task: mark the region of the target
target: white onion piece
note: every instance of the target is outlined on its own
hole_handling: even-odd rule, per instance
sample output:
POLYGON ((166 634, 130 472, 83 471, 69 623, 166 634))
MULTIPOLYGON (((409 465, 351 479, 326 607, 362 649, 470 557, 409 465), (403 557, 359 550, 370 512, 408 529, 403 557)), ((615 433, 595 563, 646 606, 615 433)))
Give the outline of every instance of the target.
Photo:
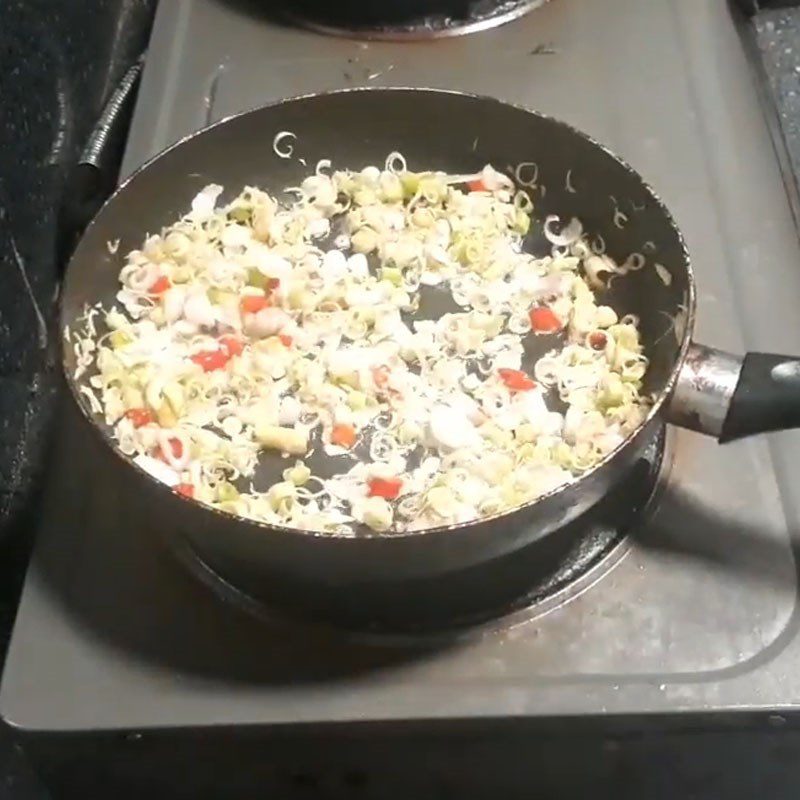
POLYGON ((133 291, 141 292, 147 292, 159 276, 158 268, 153 264, 148 262, 135 271, 131 272, 128 278, 128 284, 133 291))
POLYGON ((605 255, 593 255, 584 259, 584 267, 589 285, 597 289, 605 285, 606 281, 602 276, 605 275, 610 276, 619 271, 618 268, 611 258, 605 255))
POLYGON ((580 239, 583 232, 583 227, 580 221, 574 217, 563 227, 560 234, 555 233, 553 229, 554 223, 558 223, 561 218, 557 215, 550 215, 546 217, 544 224, 544 233, 549 242, 556 246, 568 246, 580 239))
POLYGON ((242 225, 232 224, 225 227, 221 235, 221 243, 227 247, 245 247, 252 239, 252 235, 249 229, 242 225))
POLYGON ((133 459, 134 463, 146 472, 152 477, 170 487, 173 487, 180 483, 180 476, 176 471, 163 461, 144 454, 139 454, 133 459))
POLYGON ((619 268, 620 273, 624 274, 630 271, 637 271, 643 268, 646 264, 646 258, 640 252, 634 252, 629 255, 624 263, 619 268))
POLYGON ((328 234, 330 230, 330 224, 328 220, 324 218, 321 218, 310 222, 307 229, 309 234, 312 238, 320 238, 328 234))
POLYGON ((665 286, 670 286, 673 280, 672 275, 667 268, 657 262, 654 265, 655 270, 661 281, 663 282, 665 286))
POLYGON ((145 390, 145 397, 148 405, 152 408, 158 408, 161 403, 164 380, 158 377, 157 377, 149 381, 145 390))
POLYGON ((518 409, 525 421, 533 425, 540 431, 545 422, 547 417, 550 413, 546 405, 542 392, 538 390, 529 391, 518 393, 514 400, 514 404, 518 409))
POLYGON ((537 183, 539 170, 538 165, 534 162, 522 162, 516 166, 514 172, 516 181, 520 186, 531 187, 535 187, 537 183), (531 175, 527 178, 524 177, 524 171, 530 169, 531 175))
POLYGON ((274 253, 260 251, 256 258, 256 268, 264 275, 271 278, 275 278, 279 280, 287 278, 291 274, 292 266, 288 260, 274 253))
POLYGON ((204 221, 213 215, 217 200, 223 190, 222 186, 215 184, 210 184, 197 194, 193 200, 191 206, 191 213, 189 216, 196 221, 204 221))
POLYGON ((397 173, 401 173, 407 171, 407 163, 405 158, 400 152, 394 151, 387 156, 385 163, 385 168, 388 172, 397 173))
POLYGON ((242 270, 237 264, 224 258, 216 258, 209 264, 208 273, 212 282, 219 284, 225 284, 233 279, 237 274, 241 274, 242 270))
POLYGON ((229 437, 234 438, 242 433, 243 426, 242 422, 237 416, 229 416, 224 419, 220 425, 223 432, 229 437))
POLYGON ((185 433, 179 430, 161 430, 158 434, 158 442, 161 453, 169 466, 176 470, 181 470, 187 467, 190 460, 190 443, 185 433), (178 449, 180 454, 176 455, 173 448, 175 441, 181 443, 178 449))
POLYGON ((350 256, 346 261, 347 270, 350 274, 362 280, 367 279, 369 272, 368 261, 365 255, 360 253, 357 253, 350 256))
POLYGON ((359 174, 369 183, 373 184, 377 184, 380 178, 380 170, 376 167, 371 165, 363 168, 359 174))
POLYGON ((496 191, 504 189, 513 189, 514 185, 513 180, 505 174, 501 173, 488 164, 487 164, 480 173, 480 178, 485 187, 490 191, 496 191))
POLYGON ((181 286, 174 286, 167 290, 162 297, 162 301, 166 323, 172 323, 179 319, 182 315, 186 293, 185 287, 181 286))
POLYGON ((431 438, 436 446, 450 450, 466 447, 476 446, 479 441, 480 437, 472 423, 450 406, 438 405, 431 410, 429 421, 429 430, 431 438))
POLYGON ((281 308, 269 307, 263 309, 252 315, 248 315, 246 326, 250 334, 259 337, 264 337, 274 335, 278 333, 290 322, 291 318, 281 308))
POLYGON ((344 253, 339 250, 334 249, 327 252, 323 255, 320 266, 320 271, 326 279, 334 282, 340 279, 347 271, 347 259, 344 253))
POLYGON ((185 337, 191 336, 197 332, 198 326, 185 319, 178 319, 174 324, 173 329, 178 336, 185 337))
POLYGON ((281 131, 273 138, 273 150, 278 157, 286 159, 290 158, 294 151, 294 146, 292 143, 297 137, 292 131, 281 131))
POLYGON ((199 327, 213 327, 216 322, 216 317, 214 308, 205 292, 203 291, 188 295, 184 303, 184 315, 187 321, 199 327))
POLYGON ((278 424, 282 426, 292 426, 299 420, 301 412, 301 406, 298 400, 291 396, 285 396, 281 401, 278 416, 278 424))

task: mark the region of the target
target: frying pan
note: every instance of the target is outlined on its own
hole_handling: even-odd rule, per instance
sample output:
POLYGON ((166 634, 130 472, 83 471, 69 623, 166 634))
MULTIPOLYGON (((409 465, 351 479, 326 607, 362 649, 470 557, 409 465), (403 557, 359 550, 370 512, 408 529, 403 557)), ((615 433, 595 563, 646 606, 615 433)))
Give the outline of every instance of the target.
MULTIPOLYGON (((154 232, 186 212, 194 195, 209 182, 222 184, 231 198, 249 183, 276 193, 301 181, 319 159, 330 158, 337 169, 383 163, 389 151, 402 151, 411 169, 471 173, 489 162, 499 169, 534 161, 539 167, 535 216, 579 217, 590 236, 602 236, 609 254, 621 262, 633 251, 647 256, 647 266, 613 282, 600 301, 640 318, 641 337, 650 362, 644 388, 656 398, 647 418, 622 446, 579 479, 524 506, 480 521, 404 533, 378 534, 360 530, 356 536, 310 532, 249 521, 179 497, 139 469, 115 448, 108 429, 90 412, 73 376, 76 364, 71 348, 65 348, 63 368, 83 416, 114 452, 112 460, 126 491, 140 492, 155 525, 179 548, 190 551, 231 586, 303 612, 334 619, 394 613, 420 587, 433 585, 449 576, 470 572, 524 547, 552 542, 568 524, 593 506, 625 477, 666 420, 716 437, 721 441, 800 424, 800 360, 753 352, 742 358, 691 342, 695 310, 694 278, 684 240, 663 202, 633 169, 601 145, 561 121, 489 98, 429 89, 355 89, 291 99, 226 119, 172 146, 132 175, 107 202, 85 233, 68 266, 63 292, 62 323, 73 326, 87 304, 114 302, 121 256, 110 254, 107 243, 118 238, 120 255, 139 245, 145 233, 154 232), (281 159, 272 150, 273 136, 288 129, 297 135, 293 158, 281 159)), ((424 297, 420 313, 429 319, 453 309, 442 293, 424 297)), ((555 337, 534 338, 523 365, 529 372, 538 356, 557 344, 555 337)), ((258 484, 276 479, 285 462, 267 457, 259 467, 258 484)), ((524 245, 532 252, 550 252, 537 224, 524 245)), ((350 463, 317 463, 316 470, 347 469, 350 463)))

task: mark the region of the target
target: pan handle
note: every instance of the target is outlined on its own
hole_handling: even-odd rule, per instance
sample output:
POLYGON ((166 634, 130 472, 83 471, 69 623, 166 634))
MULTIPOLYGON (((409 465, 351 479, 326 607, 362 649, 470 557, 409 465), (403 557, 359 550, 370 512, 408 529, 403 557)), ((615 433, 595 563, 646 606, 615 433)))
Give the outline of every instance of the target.
POLYGON ((790 356, 753 352, 745 355, 740 374, 719 438, 720 442, 730 441, 756 433, 800 427, 800 360, 790 356))
POLYGON ((720 350, 692 343, 690 347, 668 409, 668 419, 675 424, 713 436, 723 443, 758 433, 800 427, 800 359, 776 354, 748 353, 742 358, 720 350))

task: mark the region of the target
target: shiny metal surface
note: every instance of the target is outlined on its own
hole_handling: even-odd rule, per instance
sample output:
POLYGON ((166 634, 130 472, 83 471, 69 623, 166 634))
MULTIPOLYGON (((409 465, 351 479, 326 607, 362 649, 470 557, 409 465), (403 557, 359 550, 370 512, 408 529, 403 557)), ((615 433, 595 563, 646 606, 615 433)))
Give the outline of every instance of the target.
POLYGON ((691 430, 716 437, 720 435, 742 367, 742 357, 713 348, 693 343, 688 351, 667 411, 667 419, 672 423, 691 430))
POLYGON ((105 106, 97 124, 81 154, 79 163, 99 167, 104 156, 112 130, 118 119, 122 115, 132 93, 135 89, 143 67, 143 58, 139 58, 126 72, 112 93, 105 106))
POLYGON ((791 360, 780 363, 771 369, 771 377, 777 381, 783 381, 790 383, 800 380, 800 361, 796 360, 791 360))
MULTIPOLYGON (((719 446, 709 438, 676 429, 671 467, 650 522, 631 537, 631 548, 603 578, 541 618, 452 647, 431 650, 360 648, 277 633, 224 607, 148 541, 113 495, 84 489, 97 473, 74 457, 87 443, 68 439, 59 455, 67 465, 44 505, 49 509, 25 589, 0 695, 2 716, 25 730, 149 729, 182 726, 465 719, 502 716, 540 719, 632 715, 638 720, 746 709, 767 728, 769 714, 797 707, 800 620, 793 544, 800 530, 800 504, 794 487, 800 467, 800 437, 795 432, 719 446)), ((730 351, 799 352, 800 250, 746 61, 724 3, 713 0, 559 0, 502 27, 471 36, 417 45, 350 41, 272 25, 225 0, 191 0, 161 5, 125 161, 125 173, 202 124, 283 96, 353 85, 434 85, 499 96, 568 120, 621 153, 659 191, 686 235, 698 283, 697 339, 730 351), (556 53, 533 55, 539 44, 556 53)))
POLYGON ((333 21, 325 22, 302 13, 289 11, 288 19, 299 26, 322 34, 373 41, 420 41, 473 34, 508 23, 541 6, 546 0, 510 0, 510 2, 500 2, 488 13, 476 14, 463 19, 453 19, 441 15, 421 18, 411 23, 385 26, 363 27, 337 23, 333 21))

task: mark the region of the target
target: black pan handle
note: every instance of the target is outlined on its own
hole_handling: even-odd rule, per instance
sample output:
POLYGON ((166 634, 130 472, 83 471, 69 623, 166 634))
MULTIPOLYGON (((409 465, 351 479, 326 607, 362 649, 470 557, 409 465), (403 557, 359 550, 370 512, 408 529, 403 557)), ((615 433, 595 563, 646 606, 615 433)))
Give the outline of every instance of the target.
POLYGON ((789 7, 797 5, 796 0, 733 0, 734 5, 738 8, 749 18, 759 12, 773 9, 777 9, 789 7))
POLYGON ((719 437, 721 443, 758 433, 800 427, 800 361, 795 357, 754 352, 745 355, 738 380, 719 437))
POLYGON ((722 443, 764 432, 800 427, 800 358, 775 354, 749 353, 743 358, 717 349, 692 343, 689 348, 667 411, 668 420, 678 425, 716 437, 722 443))

